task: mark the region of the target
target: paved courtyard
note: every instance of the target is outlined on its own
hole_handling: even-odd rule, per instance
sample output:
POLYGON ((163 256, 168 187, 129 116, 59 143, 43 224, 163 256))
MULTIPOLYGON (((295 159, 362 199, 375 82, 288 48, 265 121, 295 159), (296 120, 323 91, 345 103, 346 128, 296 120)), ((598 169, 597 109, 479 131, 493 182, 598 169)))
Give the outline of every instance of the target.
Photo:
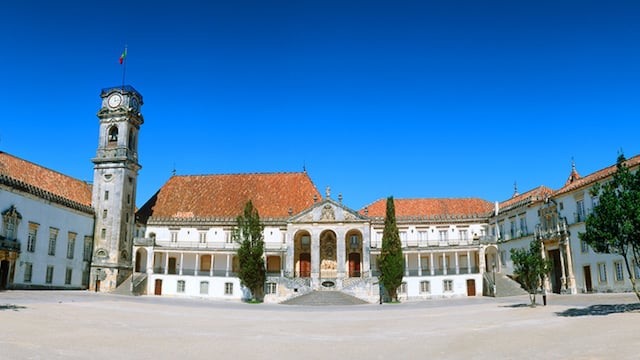
POLYGON ((71 291, 0 291, 0 359, 345 359, 606 359, 637 359, 640 355, 640 309, 633 294, 604 294, 549 297, 549 306, 532 308, 522 306, 528 302, 527 296, 505 298, 470 298, 406 303, 395 305, 365 305, 326 307, 309 307, 266 304, 255 305, 197 299, 176 299, 150 296, 134 297, 71 291))

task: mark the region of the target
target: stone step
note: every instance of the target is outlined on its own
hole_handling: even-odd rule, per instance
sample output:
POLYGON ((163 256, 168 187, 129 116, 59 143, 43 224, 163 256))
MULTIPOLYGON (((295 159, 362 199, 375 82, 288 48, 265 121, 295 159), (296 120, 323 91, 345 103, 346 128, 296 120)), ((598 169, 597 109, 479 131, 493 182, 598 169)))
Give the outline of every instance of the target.
POLYGON ((367 302, 355 297, 339 291, 328 291, 313 291, 307 294, 296 297, 283 302, 280 304, 293 305, 316 306, 350 305, 356 305, 367 304, 367 302))
POLYGON ((511 296, 526 295, 527 293, 518 283, 506 275, 501 273, 496 273, 496 279, 495 277, 496 285, 496 297, 506 297, 511 296))

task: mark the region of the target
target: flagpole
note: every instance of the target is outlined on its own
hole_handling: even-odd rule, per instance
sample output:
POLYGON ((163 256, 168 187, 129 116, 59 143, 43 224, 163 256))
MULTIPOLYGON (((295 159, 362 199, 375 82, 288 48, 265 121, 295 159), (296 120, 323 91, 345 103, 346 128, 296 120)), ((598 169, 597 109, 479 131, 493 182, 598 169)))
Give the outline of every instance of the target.
POLYGON ((122 57, 123 70, 122 73, 122 91, 124 91, 125 83, 126 68, 127 58, 127 45, 125 45, 125 48, 122 57))

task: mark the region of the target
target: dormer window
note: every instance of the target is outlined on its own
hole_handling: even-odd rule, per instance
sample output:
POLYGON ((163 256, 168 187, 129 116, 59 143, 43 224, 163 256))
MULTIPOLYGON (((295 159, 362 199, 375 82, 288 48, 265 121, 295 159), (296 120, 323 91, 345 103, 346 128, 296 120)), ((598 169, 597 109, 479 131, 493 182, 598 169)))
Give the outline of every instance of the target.
POLYGON ((110 146, 114 146, 117 144, 118 138, 118 130, 117 126, 113 126, 109 129, 108 136, 108 145, 110 146))

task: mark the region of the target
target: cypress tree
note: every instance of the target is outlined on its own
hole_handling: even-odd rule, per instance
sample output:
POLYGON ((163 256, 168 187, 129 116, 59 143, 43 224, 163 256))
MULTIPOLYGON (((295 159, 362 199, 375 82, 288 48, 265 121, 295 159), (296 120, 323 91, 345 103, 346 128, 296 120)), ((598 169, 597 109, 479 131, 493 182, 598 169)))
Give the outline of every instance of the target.
POLYGON ((258 211, 249 200, 245 205, 243 214, 237 217, 237 226, 234 230, 233 237, 236 242, 240 244, 237 253, 239 261, 239 269, 238 276, 242 284, 250 290, 253 302, 262 299, 263 292, 266 275, 264 259, 263 257, 264 253, 263 226, 260 221, 258 211))
POLYGON ((397 289, 402 283, 404 271, 404 260, 402 252, 402 246, 396 221, 395 212, 395 207, 393 197, 387 197, 385 223, 383 234, 382 243, 381 254, 379 258, 379 267, 381 273, 379 279, 387 290, 391 299, 397 301, 397 289))

